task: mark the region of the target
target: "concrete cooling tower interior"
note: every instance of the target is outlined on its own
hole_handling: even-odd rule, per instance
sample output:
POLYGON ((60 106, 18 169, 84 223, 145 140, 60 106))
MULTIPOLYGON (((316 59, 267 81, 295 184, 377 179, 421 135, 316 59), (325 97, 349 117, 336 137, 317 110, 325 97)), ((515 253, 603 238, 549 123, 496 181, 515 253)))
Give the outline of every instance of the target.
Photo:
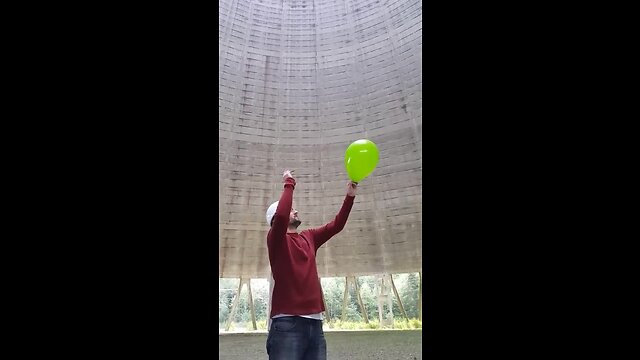
POLYGON ((420 0, 219 0, 219 277, 267 278, 270 272, 265 238, 269 229, 265 216, 266 208, 279 198, 283 188, 282 172, 292 168, 297 182, 293 202, 302 222, 299 230, 324 224, 335 218, 345 196, 348 179, 344 164, 345 149, 356 139, 369 139, 379 147, 379 161, 374 172, 362 182, 345 229, 320 248, 316 257, 320 276, 351 276, 422 271, 422 6, 420 0))

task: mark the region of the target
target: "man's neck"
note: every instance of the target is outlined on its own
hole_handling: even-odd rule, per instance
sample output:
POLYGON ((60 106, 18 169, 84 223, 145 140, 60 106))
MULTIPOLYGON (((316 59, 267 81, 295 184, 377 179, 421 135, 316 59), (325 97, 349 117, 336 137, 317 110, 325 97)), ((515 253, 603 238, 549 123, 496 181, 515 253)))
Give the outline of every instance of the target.
POLYGON ((289 227, 287 231, 287 233, 297 233, 297 228, 295 228, 289 227))

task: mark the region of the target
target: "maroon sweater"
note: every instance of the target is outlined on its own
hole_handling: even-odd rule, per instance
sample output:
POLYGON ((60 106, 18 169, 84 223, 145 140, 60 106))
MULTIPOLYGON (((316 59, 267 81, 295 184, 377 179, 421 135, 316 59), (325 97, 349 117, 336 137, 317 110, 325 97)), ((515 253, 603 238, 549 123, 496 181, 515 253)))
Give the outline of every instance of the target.
POLYGON ((317 228, 304 230, 299 233, 287 233, 295 183, 294 178, 288 178, 285 183, 283 192, 279 201, 267 239, 268 254, 275 283, 273 291, 271 312, 270 317, 280 314, 303 315, 319 313, 325 310, 322 295, 321 285, 318 276, 316 264, 316 252, 319 247, 343 229, 353 204, 354 198, 347 195, 336 218, 327 224, 317 228))

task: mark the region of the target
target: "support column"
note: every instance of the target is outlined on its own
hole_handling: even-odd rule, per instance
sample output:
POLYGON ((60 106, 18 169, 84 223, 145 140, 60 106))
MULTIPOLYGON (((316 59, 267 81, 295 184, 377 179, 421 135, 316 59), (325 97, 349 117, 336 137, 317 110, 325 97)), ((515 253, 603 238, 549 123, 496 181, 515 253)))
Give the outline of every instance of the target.
POLYGON ((419 287, 419 302, 418 306, 419 314, 419 320, 422 321, 422 279, 421 272, 419 272, 419 280, 420 278, 419 287))
POLYGON ((367 324, 369 323, 366 309, 361 298, 361 296, 357 279, 357 277, 353 277, 353 282, 354 284, 358 302, 362 312, 364 319, 367 324))
POLYGON ((225 327, 225 331, 229 331, 231 323, 235 317, 235 313, 239 302, 243 285, 246 284, 248 292, 248 299, 249 305, 251 312, 251 316, 254 330, 257 330, 255 315, 255 309, 253 301, 251 288, 250 283, 251 278, 240 277, 240 281, 238 287, 236 295, 233 301, 231 311, 225 327))
POLYGON ((376 290, 378 302, 378 308, 380 324, 381 327, 393 326, 393 314, 392 299, 390 293, 389 286, 390 280, 384 281, 390 276, 386 274, 382 274, 377 276, 376 290), (386 302, 388 310, 386 314, 387 316, 383 316, 383 309, 386 302))
POLYGON ((405 311, 404 307, 400 298, 397 290, 395 286, 395 284, 393 280, 393 274, 390 274, 390 281, 395 295, 402 313, 406 320, 408 321, 408 317, 405 311))
POLYGON ((348 290, 350 281, 349 277, 345 277, 345 289, 343 301, 342 310, 342 321, 343 323, 346 319, 346 308, 348 296, 348 290))
POLYGON ((232 306, 227 323, 225 327, 225 331, 229 331, 231 323, 235 317, 235 313, 237 306, 239 302, 242 286, 243 282, 241 277, 240 279, 239 286, 232 304, 232 306))
POLYGON ((383 297, 383 279, 378 278, 380 279, 377 279, 376 287, 377 303, 378 307, 379 323, 382 328, 383 326, 383 318, 384 320, 383 313, 384 302, 383 297))
MULTIPOLYGON (((325 313, 324 317, 326 322, 329 323, 330 321, 330 316, 327 316, 327 312, 328 312, 323 288, 322 289, 321 277, 318 277, 318 282, 319 280, 321 290, 323 305, 325 309, 325 313)), ((331 315, 330 313, 329 315, 331 315)))
POLYGON ((251 312, 251 317, 253 326, 253 330, 257 330, 256 320, 254 302, 253 302, 251 286, 250 284, 251 280, 250 278, 245 280, 247 287, 248 295, 248 299, 251 312))

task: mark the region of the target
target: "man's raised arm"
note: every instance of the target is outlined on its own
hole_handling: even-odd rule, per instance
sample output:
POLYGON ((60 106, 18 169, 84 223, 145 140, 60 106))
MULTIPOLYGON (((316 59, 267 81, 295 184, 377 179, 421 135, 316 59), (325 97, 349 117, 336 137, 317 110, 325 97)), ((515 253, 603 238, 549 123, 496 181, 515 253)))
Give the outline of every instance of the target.
POLYGON ((357 190, 357 184, 350 181, 347 185, 347 192, 341 208, 334 220, 323 226, 309 230, 313 235, 314 243, 316 250, 327 241, 342 230, 346 224, 349 215, 354 202, 355 197, 357 190))
POLYGON ((289 223, 289 219, 292 206, 293 194, 296 182, 292 175, 290 170, 286 170, 283 175, 284 189, 282 193, 272 220, 271 228, 267 238, 268 246, 279 246, 278 242, 282 242, 285 241, 289 223))

